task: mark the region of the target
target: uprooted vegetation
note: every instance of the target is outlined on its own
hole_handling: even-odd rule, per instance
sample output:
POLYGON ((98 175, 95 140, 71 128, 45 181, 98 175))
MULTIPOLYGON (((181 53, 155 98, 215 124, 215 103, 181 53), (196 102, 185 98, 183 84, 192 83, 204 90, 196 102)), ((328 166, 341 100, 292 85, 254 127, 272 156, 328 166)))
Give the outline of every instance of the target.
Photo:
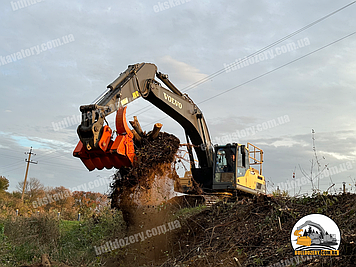
POLYGON ((342 195, 317 195, 313 197, 293 198, 286 198, 278 197, 250 200, 252 199, 243 200, 233 203, 226 203, 220 202, 196 215, 188 218, 180 231, 176 233, 176 237, 172 240, 174 249, 171 257, 164 266, 195 266, 269 266, 294 257, 290 239, 291 232, 295 223, 304 216, 316 213, 324 214, 334 220, 341 232, 340 257, 317 257, 305 261, 297 266, 354 266, 356 259, 356 195, 344 194, 342 195))
MULTIPOLYGON (((153 180, 149 178, 151 174, 157 172, 161 164, 172 163, 174 162, 176 153, 179 147, 180 142, 178 138, 173 135, 164 132, 160 132, 157 138, 151 140, 149 136, 145 135, 140 142, 135 140, 135 149, 136 159, 133 166, 123 167, 116 172, 115 180, 112 186, 114 191, 113 196, 117 187, 120 191, 120 187, 131 188, 138 185, 144 189, 151 189, 153 180)), ((116 204, 115 198, 112 205, 116 204)), ((121 194, 121 191, 117 192, 121 194)))

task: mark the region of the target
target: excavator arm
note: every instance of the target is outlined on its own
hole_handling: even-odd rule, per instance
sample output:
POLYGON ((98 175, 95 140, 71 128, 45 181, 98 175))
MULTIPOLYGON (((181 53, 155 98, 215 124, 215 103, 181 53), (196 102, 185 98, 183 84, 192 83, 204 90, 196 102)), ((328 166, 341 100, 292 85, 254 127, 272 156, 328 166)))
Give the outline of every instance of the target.
POLYGON ((164 112, 180 124, 184 128, 188 144, 192 144, 195 150, 199 163, 200 167, 195 169, 192 150, 188 145, 188 150, 192 164, 192 168, 193 176, 198 176, 202 178, 207 175, 212 175, 213 167, 213 149, 207 125, 201 111, 193 101, 186 94, 182 94, 169 80, 167 75, 157 72, 157 68, 154 64, 146 63, 139 63, 141 64, 130 65, 126 71, 120 74, 120 76, 107 87, 107 91, 103 94, 92 104, 79 107, 82 114, 82 121, 77 130, 80 140, 73 154, 81 159, 89 170, 115 167, 128 166, 134 161, 133 135, 126 123, 126 105, 138 98, 142 97, 164 112), (104 126, 105 117, 117 110, 116 121, 116 130, 117 136, 114 141, 112 137, 112 132, 109 126, 104 126), (154 78, 157 78, 166 85, 166 89, 154 78))

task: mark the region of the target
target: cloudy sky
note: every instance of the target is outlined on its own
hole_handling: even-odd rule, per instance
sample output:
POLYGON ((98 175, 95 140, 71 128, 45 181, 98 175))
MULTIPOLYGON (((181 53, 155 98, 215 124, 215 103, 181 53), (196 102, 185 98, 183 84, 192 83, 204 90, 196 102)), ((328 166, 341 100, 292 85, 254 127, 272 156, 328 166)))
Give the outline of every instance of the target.
MULTIPOLYGON (((10 191, 14 190, 18 182, 23 180, 26 166, 24 153, 32 146, 36 155, 31 158, 39 163, 31 165, 29 177, 37 177, 47 186, 64 186, 70 188, 104 177, 109 183, 113 170, 88 172, 79 159, 71 157, 78 140, 75 119, 79 114, 79 105, 90 103, 105 90, 106 86, 131 64, 145 62, 155 63, 161 72, 169 74, 170 80, 179 88, 187 93, 199 106, 206 118, 213 142, 250 142, 264 149, 264 164, 263 173, 268 181, 269 191, 282 183, 291 180, 294 171, 299 182, 304 175, 310 175, 313 166, 313 175, 327 166, 334 169, 331 175, 321 175, 319 187, 324 191, 333 183, 338 191, 344 181, 351 190, 350 184, 355 184, 356 128, 355 112, 356 106, 356 33, 356 3, 344 0, 244 1, 202 0, 159 2, 155 0, 137 1, 47 0, 26 6, 20 1, 0 1, 1 26, 0 63, 1 86, 0 126, 0 174, 10 179, 10 191), (74 122, 63 130, 56 126, 67 117, 74 122), (313 149, 312 128, 315 132, 315 144, 319 167, 313 149), (53 45, 52 41, 59 38, 61 45, 53 45), (195 88, 190 85, 203 79, 195 88), (245 62, 229 67, 241 59, 245 62), (253 54, 265 48, 260 54, 253 54)), ((137 114, 143 128, 149 130, 155 122, 163 122, 165 131, 173 133, 185 142, 182 128, 174 121, 141 98, 128 106, 128 119, 137 114)), ((311 184, 305 184, 300 192, 311 192, 311 184)), ((92 190, 104 193, 108 186, 100 186, 92 190)))

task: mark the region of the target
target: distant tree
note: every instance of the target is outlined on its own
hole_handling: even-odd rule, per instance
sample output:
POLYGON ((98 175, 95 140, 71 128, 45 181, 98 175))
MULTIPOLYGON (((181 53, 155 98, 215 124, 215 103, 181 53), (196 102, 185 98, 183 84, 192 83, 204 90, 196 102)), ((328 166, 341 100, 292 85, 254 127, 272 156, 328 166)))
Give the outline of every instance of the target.
POLYGON ((17 199, 21 199, 21 192, 18 191, 14 191, 11 193, 13 198, 17 199))
POLYGON ((78 211, 79 212, 85 216, 90 216, 95 212, 101 209, 108 204, 107 196, 106 196, 99 193, 90 192, 76 191, 72 193, 72 197, 74 198, 74 206, 78 211))
POLYGON ((54 209, 63 213, 64 210, 71 210, 74 203, 74 199, 71 195, 71 194, 70 190, 62 186, 58 187, 56 187, 47 191, 46 196, 49 202, 51 203, 49 203, 45 206, 46 210, 54 209))
MULTIPOLYGON (((45 188, 43 184, 36 178, 31 177, 28 181, 27 181, 25 189, 25 195, 27 200, 31 203, 37 199, 35 198, 41 197, 43 196, 45 192, 45 188)), ((16 187, 21 193, 22 193, 24 182, 22 181, 21 183, 20 181, 16 187)))
POLYGON ((4 177, 5 176, 0 176, 0 191, 6 191, 8 189, 9 185, 9 180, 4 177))

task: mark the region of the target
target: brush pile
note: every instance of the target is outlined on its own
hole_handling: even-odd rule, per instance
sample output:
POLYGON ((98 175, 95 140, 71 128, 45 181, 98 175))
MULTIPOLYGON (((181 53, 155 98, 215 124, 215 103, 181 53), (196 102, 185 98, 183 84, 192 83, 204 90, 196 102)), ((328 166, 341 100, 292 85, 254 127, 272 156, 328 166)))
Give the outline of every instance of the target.
POLYGON ((209 266, 335 266, 355 266, 356 258, 356 194, 342 194, 340 195, 316 195, 312 197, 295 198, 285 197, 265 197, 261 199, 244 199, 234 203, 226 203, 220 202, 196 215, 187 219, 180 231, 175 231, 176 237, 172 239, 174 249, 171 258, 162 266, 166 267, 175 265, 192 267, 209 266), (334 220, 341 232, 340 256, 336 257, 295 257, 291 244, 291 232, 295 223, 301 218, 307 215, 318 213, 323 214, 334 220))

